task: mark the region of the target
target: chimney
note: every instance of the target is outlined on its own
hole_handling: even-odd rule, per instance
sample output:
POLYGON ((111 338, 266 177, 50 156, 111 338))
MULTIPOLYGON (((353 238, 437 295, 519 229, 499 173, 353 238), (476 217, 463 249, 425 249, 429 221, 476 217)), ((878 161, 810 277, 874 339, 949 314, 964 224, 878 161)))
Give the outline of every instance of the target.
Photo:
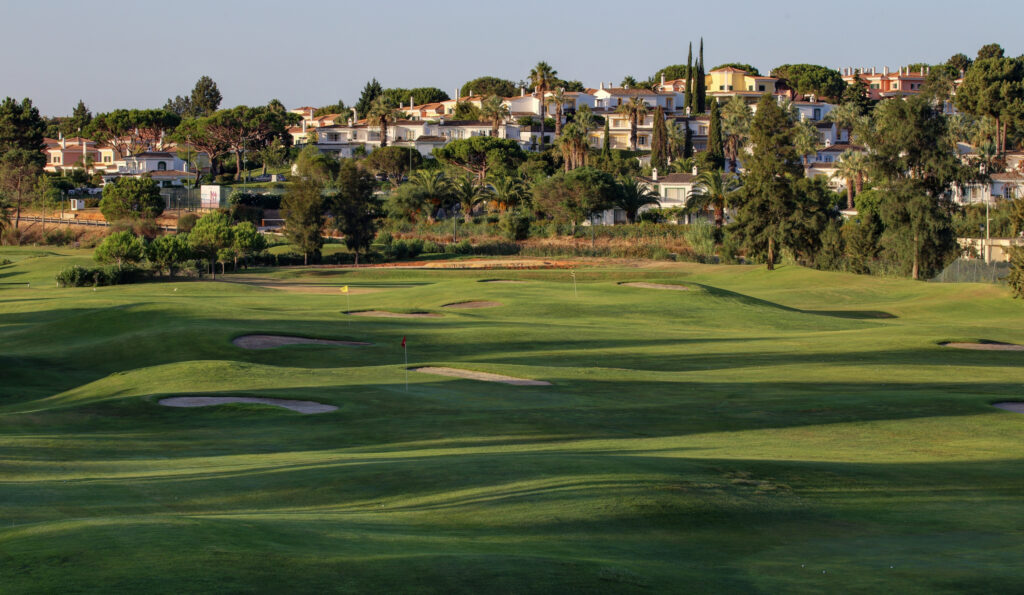
POLYGON ((599 83, 599 87, 602 91, 605 87, 604 88, 604 83, 603 81, 599 83))
POLYGON ((923 65, 920 70, 920 75, 923 76, 925 75, 925 68, 923 65))
POLYGON ((697 176, 698 174, 698 169, 695 165, 692 169, 692 175, 697 176))
POLYGON ((520 89, 521 93, 520 95, 521 97, 525 96, 525 87, 521 87, 520 89))
POLYGON ((66 140, 61 132, 59 135, 60 145, 62 149, 66 149, 66 140))
POLYGON ((414 99, 412 95, 410 95, 410 101, 409 108, 410 110, 413 108, 414 104, 414 99))
POLYGON ((303 119, 302 122, 302 132, 305 133, 307 132, 307 120, 303 119))
POLYGON ((661 85, 664 85, 665 83, 665 77, 664 73, 662 73, 660 79, 661 85))
POLYGON ((655 182, 659 181, 658 180, 658 170, 655 166, 655 168, 652 168, 652 180, 655 182))
POLYGON ((887 66, 886 65, 883 69, 883 75, 888 76, 889 74, 889 67, 887 66))
POLYGON ((352 118, 352 124, 353 126, 357 124, 358 120, 358 116, 356 108, 352 107, 354 108, 351 108, 352 118))
POLYGON ((871 74, 874 75, 876 74, 875 69, 875 67, 872 67, 871 70, 871 74))

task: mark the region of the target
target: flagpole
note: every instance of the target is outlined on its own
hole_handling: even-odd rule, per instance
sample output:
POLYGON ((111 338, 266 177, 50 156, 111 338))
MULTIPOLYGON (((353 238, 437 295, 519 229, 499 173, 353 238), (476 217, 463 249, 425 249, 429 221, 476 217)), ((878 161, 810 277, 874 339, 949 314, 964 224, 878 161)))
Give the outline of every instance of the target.
POLYGON ((574 298, 578 298, 576 283, 576 274, 574 269, 570 272, 573 281, 574 293, 574 298))
POLYGON ((408 392, 408 352, 406 344, 405 346, 405 341, 403 338, 403 348, 405 356, 405 391, 408 392))
POLYGON ((346 310, 346 314, 350 314, 347 316, 348 326, 351 326, 351 319, 350 312, 351 314, 350 302, 350 294, 347 290, 346 293, 346 303, 347 301, 346 310))

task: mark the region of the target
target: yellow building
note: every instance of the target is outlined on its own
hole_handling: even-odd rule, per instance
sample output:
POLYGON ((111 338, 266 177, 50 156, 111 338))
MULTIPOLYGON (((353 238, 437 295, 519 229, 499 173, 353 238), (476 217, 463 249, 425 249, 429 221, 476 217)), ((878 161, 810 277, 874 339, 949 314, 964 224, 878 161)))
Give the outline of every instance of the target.
POLYGON ((757 98, 766 93, 777 94, 777 78, 750 75, 746 71, 732 67, 726 67, 710 71, 706 76, 706 89, 708 97, 727 98, 738 95, 746 98, 750 102, 756 102, 757 98))

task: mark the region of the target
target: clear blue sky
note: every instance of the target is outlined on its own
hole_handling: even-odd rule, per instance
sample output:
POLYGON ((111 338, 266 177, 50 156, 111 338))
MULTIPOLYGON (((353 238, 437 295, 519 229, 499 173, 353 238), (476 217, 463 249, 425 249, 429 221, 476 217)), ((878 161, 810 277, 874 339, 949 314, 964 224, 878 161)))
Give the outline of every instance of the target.
POLYGON ((515 2, 332 2, 320 0, 289 2, 220 0, 156 2, 114 0, 106 3, 54 0, 5 3, 0 35, 0 96, 30 97, 45 115, 67 115, 80 97, 95 112, 124 107, 161 107, 168 97, 187 94, 201 74, 213 77, 224 96, 223 106, 262 104, 275 97, 290 107, 355 101, 366 81, 375 76, 385 87, 437 86, 449 92, 465 81, 486 74, 520 81, 537 61, 546 60, 566 79, 579 79, 588 87, 632 75, 641 80, 665 65, 686 62, 687 42, 704 36, 706 66, 732 61, 750 63, 765 73, 778 64, 801 62, 832 66, 898 66, 914 62, 940 63, 959 51, 973 57, 982 44, 998 41, 1012 57, 1024 53, 1020 27, 1024 19, 1024 2, 997 0, 909 2, 898 0, 791 2, 734 1, 715 4, 716 10, 699 9, 693 2, 638 3, 604 0, 566 3, 526 0, 515 2))

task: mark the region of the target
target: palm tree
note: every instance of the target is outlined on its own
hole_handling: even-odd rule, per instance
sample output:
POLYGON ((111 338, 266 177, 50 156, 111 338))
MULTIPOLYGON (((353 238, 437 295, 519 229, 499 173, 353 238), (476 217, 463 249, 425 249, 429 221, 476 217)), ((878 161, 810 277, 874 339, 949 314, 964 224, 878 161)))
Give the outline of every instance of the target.
POLYGON ((528 194, 526 186, 522 179, 514 175, 497 174, 492 176, 489 183, 491 196, 494 201, 498 204, 499 209, 503 211, 509 208, 515 208, 527 198, 528 194))
POLYGON ((682 156, 684 150, 686 139, 686 133, 685 124, 681 125, 677 122, 670 120, 666 121, 666 138, 668 146, 668 152, 670 159, 674 163, 676 159, 682 156))
POLYGON ((510 117, 510 113, 509 109, 504 103, 501 97, 493 94, 481 103, 481 117, 486 121, 490 121, 492 125, 491 137, 497 137, 499 126, 510 117))
POLYGON ((553 104, 555 109, 555 137, 559 136, 561 132, 564 105, 568 98, 566 96, 563 88, 559 88, 549 96, 545 98, 546 103, 553 104))
POLYGON ((731 171, 736 172, 738 157, 746 144, 752 119, 752 110, 740 96, 733 96, 723 107, 721 111, 722 128, 725 135, 723 148, 725 156, 729 161, 731 171))
POLYGON ((647 104, 637 94, 627 102, 617 107, 615 113, 627 116, 630 122, 630 144, 632 152, 637 150, 637 130, 638 122, 642 122, 649 112, 647 104))
POLYGON ((422 192, 426 201, 432 205, 427 219, 432 222, 438 208, 446 207, 451 198, 452 192, 450 179, 441 171, 433 171, 422 169, 414 172, 410 175, 409 182, 419 188, 422 192))
POLYGON ((561 134, 556 141, 562 152, 565 170, 566 171, 585 165, 587 160, 588 153, 587 134, 582 126, 574 121, 566 125, 561 134))
POLYGON ((641 208, 648 205, 660 205, 659 195, 652 190, 648 185, 631 177, 624 177, 617 182, 614 202, 615 206, 625 211, 629 223, 634 223, 638 213, 641 208))
POLYGON ((393 123, 402 117, 402 113, 387 101, 384 96, 378 96, 372 103, 367 116, 367 121, 370 126, 378 126, 380 130, 380 135, 381 147, 387 146, 387 131, 389 124, 393 123))
POLYGON ((840 157, 836 165, 836 174, 847 181, 847 209, 854 209, 854 198, 855 194, 859 194, 862 190, 864 179, 868 172, 868 167, 866 155, 858 151, 847 150, 840 157))
POLYGON ((714 211, 715 225, 720 229, 724 224, 725 212, 730 206, 731 201, 740 185, 739 179, 734 176, 725 176, 718 169, 701 172, 696 178, 693 190, 685 208, 689 212, 703 211, 711 207, 714 211))
POLYGON ((464 221, 468 223, 472 221, 472 211, 475 207, 486 199, 489 193, 487 189, 481 186, 478 186, 472 178, 468 176, 463 176, 455 180, 451 185, 452 197, 457 201, 461 208, 464 216, 464 221))
POLYGON ((695 158, 691 157, 686 157, 680 158, 672 162, 671 167, 671 171, 678 173, 691 173, 695 165, 695 158))
POLYGON ((544 141, 544 121, 546 118, 546 112, 545 93, 549 90, 551 85, 554 81, 557 73, 547 62, 541 60, 531 71, 529 77, 534 86, 534 92, 540 99, 541 132, 540 139, 540 147, 543 151, 544 141))
POLYGON ((816 127, 812 121, 808 120, 801 120, 796 125, 793 140, 794 148, 801 157, 805 170, 809 165, 808 156, 816 154, 818 143, 818 136, 816 127))

